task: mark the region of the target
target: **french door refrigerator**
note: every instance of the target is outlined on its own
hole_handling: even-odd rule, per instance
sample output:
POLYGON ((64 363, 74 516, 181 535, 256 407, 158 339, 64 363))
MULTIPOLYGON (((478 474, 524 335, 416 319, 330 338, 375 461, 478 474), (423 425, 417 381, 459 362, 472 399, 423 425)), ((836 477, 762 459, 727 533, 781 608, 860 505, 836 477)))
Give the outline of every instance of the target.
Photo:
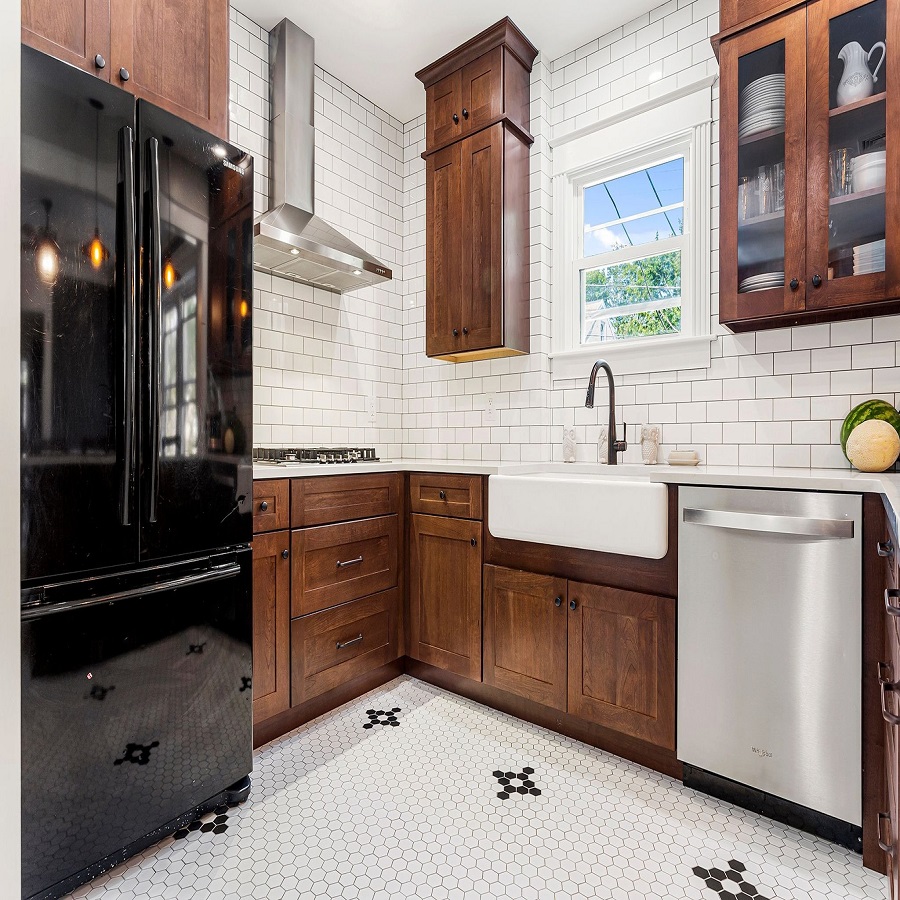
POLYGON ((221 802, 238 802, 247 795, 251 763, 251 459, 252 159, 238 149, 91 75, 22 47, 21 458, 23 898, 57 897, 221 802))

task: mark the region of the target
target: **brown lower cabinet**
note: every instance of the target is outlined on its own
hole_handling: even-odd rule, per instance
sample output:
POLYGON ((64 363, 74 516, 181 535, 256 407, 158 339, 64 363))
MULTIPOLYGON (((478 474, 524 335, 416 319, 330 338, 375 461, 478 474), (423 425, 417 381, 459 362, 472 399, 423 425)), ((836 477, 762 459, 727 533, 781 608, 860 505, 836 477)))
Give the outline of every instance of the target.
POLYGON ((396 659, 399 654, 399 591, 393 589, 295 619, 291 623, 291 649, 294 662, 292 673, 292 701, 295 706, 339 686, 355 677, 396 659))
POLYGON ((484 567, 484 682, 559 710, 622 734, 674 751, 675 745, 675 600, 489 565, 484 567))
POLYGON ((481 521, 414 514, 410 518, 409 655, 421 661, 477 681, 482 678, 482 588, 481 521))
POLYGON ((290 536, 288 531, 279 531, 255 536, 252 547, 253 591, 253 722, 259 722, 290 708, 290 536))
POLYGON ((551 707, 565 711, 567 707, 567 583, 565 579, 494 566, 487 564, 484 568, 484 639, 483 678, 485 683, 551 707))

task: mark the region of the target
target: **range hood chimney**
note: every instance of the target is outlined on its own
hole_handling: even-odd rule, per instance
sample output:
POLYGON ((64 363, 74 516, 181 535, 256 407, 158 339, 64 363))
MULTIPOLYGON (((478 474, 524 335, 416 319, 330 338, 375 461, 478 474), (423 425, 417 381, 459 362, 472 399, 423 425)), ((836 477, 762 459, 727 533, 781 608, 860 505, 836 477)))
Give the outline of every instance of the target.
POLYGON ((254 268, 340 293, 390 280, 392 271, 320 218, 314 215, 314 38, 285 18, 269 34, 271 100, 270 137, 270 209, 256 221, 254 229, 254 268))

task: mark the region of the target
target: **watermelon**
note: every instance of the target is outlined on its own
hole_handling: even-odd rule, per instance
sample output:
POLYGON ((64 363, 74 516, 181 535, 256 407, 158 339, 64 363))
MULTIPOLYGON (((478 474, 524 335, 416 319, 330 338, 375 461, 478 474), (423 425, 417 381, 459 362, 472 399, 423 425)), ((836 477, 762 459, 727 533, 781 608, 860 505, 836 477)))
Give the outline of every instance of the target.
POLYGON ((900 436, 900 415, 893 405, 881 399, 871 399, 859 404, 850 411, 843 423, 840 436, 842 449, 846 457, 847 449, 847 440, 854 429, 863 422, 873 419, 881 419, 891 424, 900 436))

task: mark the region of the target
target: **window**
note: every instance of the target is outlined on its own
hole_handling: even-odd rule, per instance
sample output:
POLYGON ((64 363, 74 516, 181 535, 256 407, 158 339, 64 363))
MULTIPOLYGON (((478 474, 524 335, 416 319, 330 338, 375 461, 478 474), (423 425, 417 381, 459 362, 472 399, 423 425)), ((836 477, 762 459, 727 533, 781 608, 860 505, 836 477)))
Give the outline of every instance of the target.
POLYGON ((680 333, 682 317, 682 254, 686 239, 684 228, 684 156, 678 157, 584 187, 581 192, 583 233, 581 258, 576 262, 580 295, 581 343, 586 344, 680 333))
POLYGON ((710 189, 709 134, 711 95, 708 81, 673 98, 570 137, 554 140, 554 245, 553 296, 553 379, 581 377, 586 359, 604 356, 621 375, 708 366, 710 358, 709 282, 710 278, 709 223, 710 189), (646 134, 661 135, 648 143, 646 134))

